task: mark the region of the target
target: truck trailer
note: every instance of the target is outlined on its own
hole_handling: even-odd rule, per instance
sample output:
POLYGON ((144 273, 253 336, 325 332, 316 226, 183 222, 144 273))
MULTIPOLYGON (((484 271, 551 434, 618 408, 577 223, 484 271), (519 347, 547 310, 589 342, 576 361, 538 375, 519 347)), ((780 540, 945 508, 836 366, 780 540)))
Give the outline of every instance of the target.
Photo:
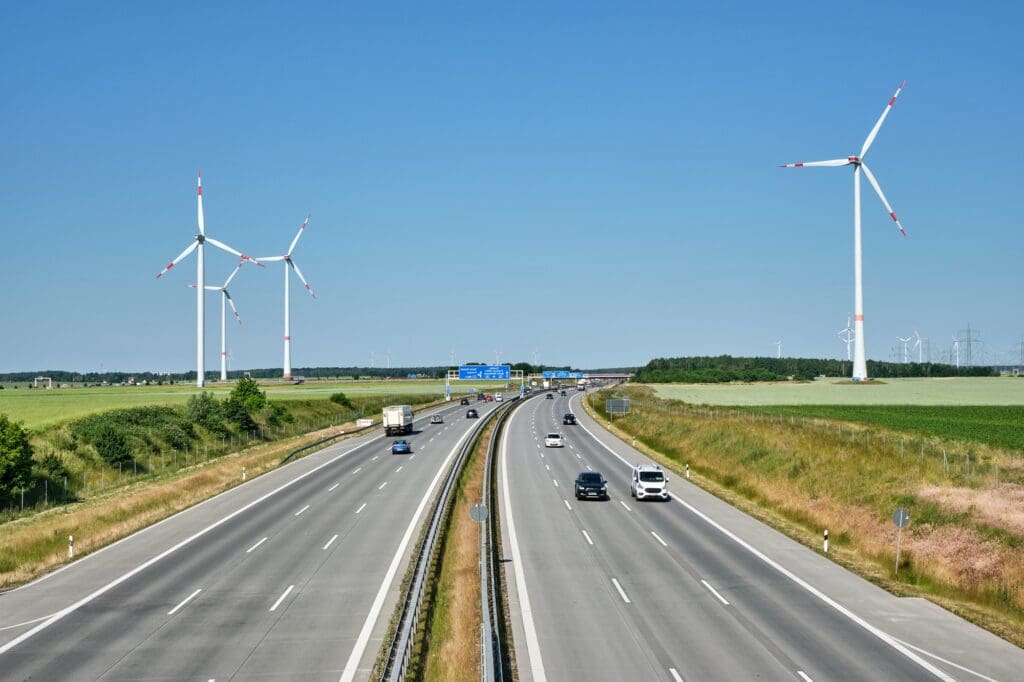
POLYGON ((383 407, 383 424, 385 432, 387 436, 411 434, 413 429, 413 411, 411 405, 396 405, 383 407))

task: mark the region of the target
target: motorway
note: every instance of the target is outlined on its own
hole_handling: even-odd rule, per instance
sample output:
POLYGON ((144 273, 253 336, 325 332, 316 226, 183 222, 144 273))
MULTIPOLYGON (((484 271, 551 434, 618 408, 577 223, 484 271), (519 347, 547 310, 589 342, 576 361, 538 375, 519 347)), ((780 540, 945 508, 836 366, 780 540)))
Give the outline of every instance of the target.
POLYGON ((629 494, 630 465, 650 460, 613 436, 582 411, 579 394, 571 391, 567 397, 532 399, 517 407, 503 433, 499 455, 499 508, 502 515, 503 548, 518 672, 521 680, 803 680, 1021 680, 1023 651, 924 600, 896 598, 670 473, 671 501, 634 501, 629 494), (600 471, 609 481, 610 501, 575 501, 573 479, 583 470, 600 471), (544 448, 544 434, 561 431, 567 442, 565 449, 544 448), (562 426, 563 413, 575 412, 580 425, 562 426))
MULTIPOLYGON (((367 679, 395 605, 411 548, 429 511, 428 505, 462 442, 481 420, 465 419, 465 407, 456 404, 416 415, 411 455, 393 455, 381 429, 340 443, 250 481, 18 589, 0 594, 0 680, 225 680, 232 679, 323 680, 367 679), (443 413, 446 423, 434 426, 427 422, 432 413, 443 413)), ((496 404, 473 401, 483 418, 496 404)))

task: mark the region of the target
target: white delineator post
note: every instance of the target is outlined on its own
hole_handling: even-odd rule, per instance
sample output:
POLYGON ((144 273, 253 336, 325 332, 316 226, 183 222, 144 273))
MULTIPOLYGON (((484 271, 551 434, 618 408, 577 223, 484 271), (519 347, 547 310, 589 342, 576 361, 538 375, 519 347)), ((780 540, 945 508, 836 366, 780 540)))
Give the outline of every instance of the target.
POLYGON ((827 554, 829 546, 829 532, 827 528, 824 531, 823 552, 827 554))

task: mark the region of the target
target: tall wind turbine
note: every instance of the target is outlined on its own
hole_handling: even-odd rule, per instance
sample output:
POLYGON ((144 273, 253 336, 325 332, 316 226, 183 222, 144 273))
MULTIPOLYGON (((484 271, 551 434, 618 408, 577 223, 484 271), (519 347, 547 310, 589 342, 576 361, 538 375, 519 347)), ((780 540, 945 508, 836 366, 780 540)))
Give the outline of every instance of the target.
POLYGON ((844 159, 786 164, 780 167, 836 167, 850 165, 854 166, 854 242, 855 296, 855 354, 852 379, 858 381, 867 379, 864 333, 864 320, 862 278, 862 259, 860 177, 862 171, 870 184, 876 192, 889 215, 900 231, 905 237, 905 231, 888 202, 875 178, 863 160, 874 141, 884 121, 891 110, 905 84, 905 80, 898 87, 865 140, 859 156, 850 156, 844 159))
POLYGON ((284 269, 284 356, 283 379, 291 379, 291 345, 290 322, 290 297, 289 293, 290 275, 289 270, 294 271, 309 293, 315 299, 315 294, 292 258, 292 254, 312 215, 308 214, 290 245, 286 254, 280 256, 262 257, 255 260, 262 262, 269 262, 284 261, 286 265, 284 269))
POLYGON ((915 340, 913 347, 918 351, 918 362, 920 365, 923 361, 923 357, 922 338, 919 334, 915 328, 913 336, 915 340))
POLYGON ((905 364, 909 363, 908 346, 908 342, 912 340, 913 337, 906 337, 906 338, 896 336, 897 339, 902 342, 903 346, 903 363, 905 364))
POLYGON ((781 359, 782 342, 783 341, 779 340, 773 343, 777 346, 777 359, 781 359))
POLYGON ((160 278, 188 255, 197 250, 197 387, 203 387, 205 383, 205 309, 204 305, 205 293, 205 242, 220 249, 239 257, 242 262, 255 260, 248 256, 221 242, 206 235, 203 210, 201 179, 201 174, 197 171, 197 217, 199 232, 188 247, 164 268, 155 278, 160 278))
MULTIPOLYGON (((227 289, 228 286, 246 261, 241 261, 232 272, 221 287, 207 285, 205 289, 209 291, 217 291, 221 292, 221 349, 220 353, 221 363, 221 381, 227 381, 227 370, 228 354, 226 344, 226 335, 227 331, 226 318, 226 306, 230 305, 235 318, 240 325, 241 320, 230 294, 227 289)), ((198 285, 187 285, 193 288, 198 288, 198 285)))
POLYGON ((851 354, 851 348, 854 338, 854 332, 850 325, 851 325, 851 316, 848 315, 847 324, 845 328, 837 332, 838 337, 845 342, 847 349, 847 356, 848 361, 852 359, 851 354))

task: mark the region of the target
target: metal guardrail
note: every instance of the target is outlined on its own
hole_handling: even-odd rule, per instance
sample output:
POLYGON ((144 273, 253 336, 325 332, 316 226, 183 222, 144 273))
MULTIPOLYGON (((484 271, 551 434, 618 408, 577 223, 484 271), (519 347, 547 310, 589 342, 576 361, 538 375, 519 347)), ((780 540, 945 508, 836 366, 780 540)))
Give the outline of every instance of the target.
POLYGON ((433 553, 452 498, 451 494, 459 478, 468 455, 476 445, 479 435, 490 420, 507 413, 510 405, 514 404, 518 396, 502 407, 492 412, 478 423, 471 438, 467 439, 449 470, 441 491, 434 504, 429 522, 415 562, 415 571, 404 596, 398 625, 387 649, 387 654, 380 677, 381 681, 400 681, 405 679, 413 648, 415 631, 417 626, 427 584, 426 579, 433 553))

